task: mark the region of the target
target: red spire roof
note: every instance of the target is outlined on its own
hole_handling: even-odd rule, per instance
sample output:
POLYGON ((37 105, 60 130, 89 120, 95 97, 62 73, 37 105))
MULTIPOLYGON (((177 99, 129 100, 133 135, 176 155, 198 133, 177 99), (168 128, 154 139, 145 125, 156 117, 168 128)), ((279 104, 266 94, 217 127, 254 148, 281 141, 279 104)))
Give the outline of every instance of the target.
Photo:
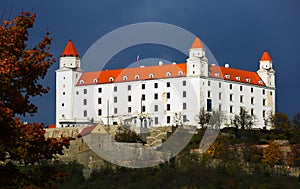
POLYGON ((201 41, 198 37, 196 37, 191 47, 191 49, 194 48, 204 48, 204 47, 201 41))
POLYGON ((74 56, 78 57, 79 55, 79 54, 76 49, 72 41, 70 40, 72 39, 70 39, 67 44, 62 54, 60 55, 63 56, 74 56))
POLYGON ((265 50, 262 56, 260 61, 272 61, 272 60, 268 52, 266 51, 265 50))

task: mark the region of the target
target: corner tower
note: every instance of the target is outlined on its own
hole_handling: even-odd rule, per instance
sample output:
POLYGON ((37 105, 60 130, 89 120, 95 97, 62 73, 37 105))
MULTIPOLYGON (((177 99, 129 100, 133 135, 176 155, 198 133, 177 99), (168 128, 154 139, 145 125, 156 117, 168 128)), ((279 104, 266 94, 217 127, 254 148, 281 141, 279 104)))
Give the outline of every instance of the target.
POLYGON ((81 76, 83 71, 80 68, 80 57, 72 41, 70 39, 61 55, 59 62, 59 68, 56 72, 56 127, 61 127, 76 126, 76 118, 74 112, 75 104, 74 100, 75 94, 75 88, 76 84, 81 76))
POLYGON ((268 52, 268 51, 265 50, 259 62, 260 62, 259 66, 259 70, 257 71, 258 75, 259 75, 266 85, 268 87, 276 88, 275 87, 275 70, 273 68, 273 62, 268 52))
POLYGON ((208 60, 206 57, 205 53, 205 49, 201 41, 197 36, 189 50, 189 57, 187 60, 187 76, 193 76, 208 77, 208 60))

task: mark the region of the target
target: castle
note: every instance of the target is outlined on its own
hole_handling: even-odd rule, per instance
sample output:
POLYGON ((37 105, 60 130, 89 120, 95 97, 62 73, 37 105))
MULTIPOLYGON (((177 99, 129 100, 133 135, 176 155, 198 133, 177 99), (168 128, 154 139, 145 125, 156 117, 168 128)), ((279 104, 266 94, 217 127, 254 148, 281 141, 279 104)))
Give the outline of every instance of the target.
POLYGON ((227 64, 220 66, 213 64, 209 64, 205 49, 200 39, 196 38, 189 50, 189 56, 185 63, 164 64, 160 62, 153 66, 143 66, 131 68, 85 72, 80 67, 80 56, 71 40, 69 40, 60 58, 59 68, 56 72, 56 127, 72 127, 88 125, 95 123, 128 125, 144 128, 175 125, 179 121, 184 124, 197 126, 196 118, 202 108, 207 112, 220 111, 225 115, 221 127, 228 125, 234 116, 244 109, 255 118, 255 128, 270 128, 269 118, 275 111, 275 74, 271 57, 268 52, 264 51, 259 62, 259 68, 257 72, 246 71, 232 68, 227 64))

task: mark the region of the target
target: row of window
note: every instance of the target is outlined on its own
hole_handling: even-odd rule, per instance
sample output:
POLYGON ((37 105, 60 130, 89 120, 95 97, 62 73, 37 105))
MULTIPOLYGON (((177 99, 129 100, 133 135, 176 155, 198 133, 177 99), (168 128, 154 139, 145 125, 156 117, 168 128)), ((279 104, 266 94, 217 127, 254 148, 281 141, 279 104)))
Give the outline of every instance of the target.
MULTIPOLYGON (((146 89, 146 84, 142 83, 144 84, 141 84, 141 89, 144 89, 142 90, 146 89)), ((169 87, 171 87, 171 83, 170 82, 166 82, 166 86, 169 87)), ((128 84, 127 89, 129 92, 132 88, 132 86, 130 85, 129 86, 128 84)), ((113 91, 116 92, 118 91, 118 87, 116 86, 115 85, 113 91)), ((102 88, 100 88, 102 87, 98 88, 98 93, 102 93, 102 88)), ((158 83, 154 83, 154 88, 158 88, 158 83)), ((87 89, 83 89, 83 94, 87 94, 87 89)), ((186 86, 186 82, 185 80, 182 82, 183 86, 186 86)), ((77 96, 79 93, 79 91, 76 91, 77 96)))
MULTIPOLYGON (((244 103, 244 95, 240 95, 240 103, 244 103)), ((235 94, 230 94, 229 97, 229 101, 233 102, 233 95, 235 94)), ((255 100, 254 97, 251 97, 250 100, 252 105, 254 105, 255 100)), ((263 99, 262 102, 263 106, 266 106, 266 99, 263 99)), ((207 93, 208 98, 211 98, 211 91, 208 91, 208 95, 207 93)), ((219 100, 222 100, 222 94, 220 91, 219 96, 219 100)))
MULTIPOLYGON (((225 77, 226 79, 230 79, 232 77, 228 74, 226 74, 225 77)), ((239 80, 240 82, 241 78, 240 76, 236 76, 235 78, 238 82, 239 80)), ((251 79, 250 78, 246 78, 246 82, 250 83, 251 81, 251 79)), ((215 75, 216 77, 220 77, 220 73, 216 72, 215 75)), ((262 84, 263 83, 262 80, 257 81, 260 83, 258 84, 262 84)))

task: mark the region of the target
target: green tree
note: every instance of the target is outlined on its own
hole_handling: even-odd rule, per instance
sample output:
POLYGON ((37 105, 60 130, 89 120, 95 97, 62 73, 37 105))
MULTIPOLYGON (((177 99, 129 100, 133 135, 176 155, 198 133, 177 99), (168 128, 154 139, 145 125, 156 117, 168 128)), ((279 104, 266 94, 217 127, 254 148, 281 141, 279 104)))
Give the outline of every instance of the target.
POLYGON ((196 119, 197 122, 201 129, 206 129, 210 119, 210 113, 206 112, 203 106, 200 110, 199 114, 197 115, 195 119, 196 119))
POLYGON ((255 122, 254 116, 249 115, 247 111, 243 108, 241 108, 241 110, 239 114, 234 116, 234 120, 233 118, 232 123, 235 129, 235 137, 237 138, 241 138, 239 130, 242 130, 240 131, 244 132, 244 130, 251 130, 255 122))
POLYGON ((293 126, 292 126, 288 116, 285 114, 280 112, 276 112, 271 118, 272 127, 273 131, 272 133, 272 137, 274 140, 279 139, 286 140, 290 140, 292 134, 294 129, 293 126))

